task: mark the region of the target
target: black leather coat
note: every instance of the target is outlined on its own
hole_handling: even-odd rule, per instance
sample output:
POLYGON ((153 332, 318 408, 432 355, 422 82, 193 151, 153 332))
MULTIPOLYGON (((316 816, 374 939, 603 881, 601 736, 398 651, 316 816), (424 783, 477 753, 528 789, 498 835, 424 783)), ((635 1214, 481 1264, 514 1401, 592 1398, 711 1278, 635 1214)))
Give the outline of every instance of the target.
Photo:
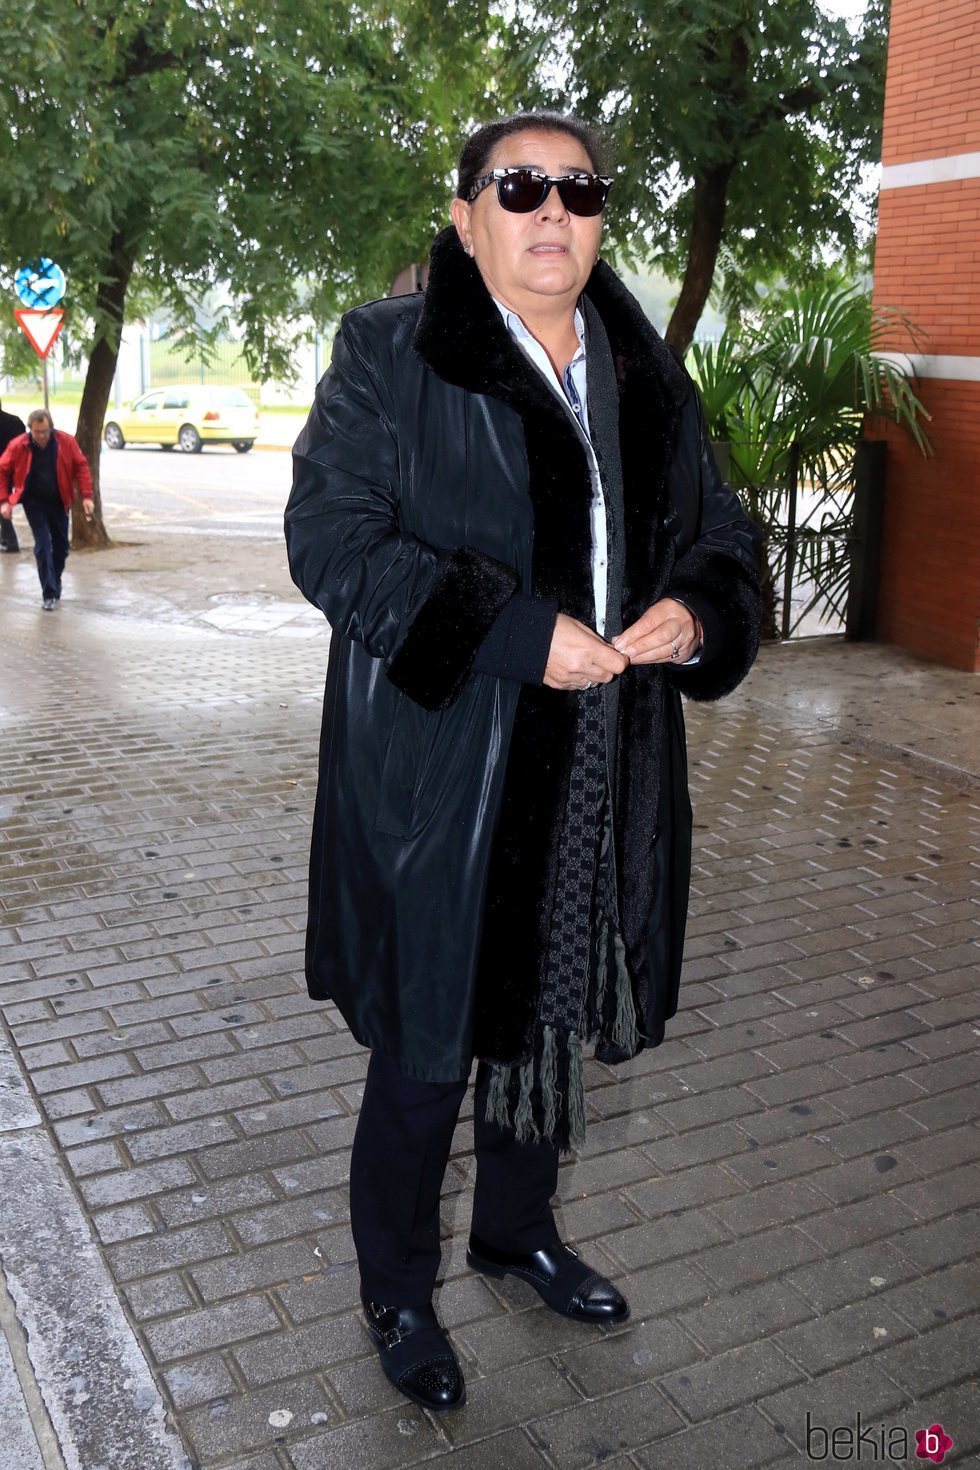
MULTIPOLYGON (((293 580, 332 623, 311 861, 307 972, 311 996, 334 999, 358 1041, 397 1056, 403 1072, 435 1082, 466 1077, 474 1053, 509 1062, 521 1053, 535 997, 574 729, 576 695, 473 670, 475 658, 515 593, 544 600, 587 622, 591 608, 590 482, 584 453, 561 403, 512 342, 475 266, 448 231, 436 242, 427 294, 378 301, 347 314, 294 457, 294 486, 285 517, 293 580)), ((697 613, 705 628, 705 655, 695 668, 630 668, 620 680, 611 762, 623 932, 646 1046, 658 1043, 676 1006, 689 878, 691 820, 679 692, 710 700, 732 689, 750 668, 759 641, 753 529, 714 467, 691 381, 612 272, 599 264, 585 290, 608 335, 616 385, 606 420, 618 426, 624 496, 619 627, 664 595, 677 595, 697 613)))

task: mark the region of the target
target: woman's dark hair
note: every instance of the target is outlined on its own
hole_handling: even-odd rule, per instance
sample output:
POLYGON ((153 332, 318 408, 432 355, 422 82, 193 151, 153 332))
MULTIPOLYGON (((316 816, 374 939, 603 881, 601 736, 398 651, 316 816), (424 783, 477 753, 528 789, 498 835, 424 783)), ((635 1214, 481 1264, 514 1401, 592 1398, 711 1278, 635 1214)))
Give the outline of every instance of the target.
POLYGON ((479 127, 466 140, 459 157, 456 197, 466 199, 475 180, 487 171, 488 162, 498 144, 506 137, 525 131, 563 132, 578 141, 589 155, 593 169, 600 173, 604 171, 604 149, 602 139, 597 130, 583 120, 572 115, 549 111, 518 113, 479 127))

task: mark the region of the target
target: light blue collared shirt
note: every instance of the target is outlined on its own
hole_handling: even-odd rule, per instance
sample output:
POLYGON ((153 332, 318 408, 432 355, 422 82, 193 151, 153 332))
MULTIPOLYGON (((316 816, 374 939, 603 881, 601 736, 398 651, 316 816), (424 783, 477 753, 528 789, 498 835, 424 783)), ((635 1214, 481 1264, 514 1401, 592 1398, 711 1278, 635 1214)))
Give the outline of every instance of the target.
POLYGON ((528 330, 518 315, 493 298, 513 339, 537 368, 561 401, 574 423, 588 460, 592 489, 590 513, 592 548, 592 573, 597 632, 603 636, 607 606, 608 548, 606 509, 597 458, 591 440, 588 421, 586 357, 584 319, 580 310, 576 309, 574 323, 579 344, 577 352, 565 370, 563 383, 559 378, 544 348, 528 330))

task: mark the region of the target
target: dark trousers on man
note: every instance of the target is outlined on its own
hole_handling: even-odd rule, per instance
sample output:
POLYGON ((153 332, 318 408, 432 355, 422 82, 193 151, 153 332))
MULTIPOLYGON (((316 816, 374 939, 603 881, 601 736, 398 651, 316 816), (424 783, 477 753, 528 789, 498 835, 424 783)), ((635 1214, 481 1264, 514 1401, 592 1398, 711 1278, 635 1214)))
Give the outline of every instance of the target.
MULTIPOLYGON (((364 1295, 381 1304, 403 1307, 429 1304, 440 1263, 439 1202, 455 1126, 468 1083, 435 1084, 401 1076, 393 1060, 380 1052, 372 1052, 352 1151, 350 1179, 351 1221, 364 1295)), ((472 1228, 481 1239, 504 1251, 531 1252, 561 1241, 549 1203, 557 1185, 559 1149, 543 1142, 518 1143, 513 1133, 485 1120, 490 1068, 480 1063, 475 1088, 474 1146, 476 1170, 472 1228)))
POLYGON ((34 536, 34 551, 43 598, 58 600, 61 595, 62 574, 69 551, 69 515, 61 506, 51 506, 32 498, 28 493, 21 502, 34 536))
POLYGON ((8 552, 19 552, 19 544, 13 519, 0 517, 0 550, 8 552))

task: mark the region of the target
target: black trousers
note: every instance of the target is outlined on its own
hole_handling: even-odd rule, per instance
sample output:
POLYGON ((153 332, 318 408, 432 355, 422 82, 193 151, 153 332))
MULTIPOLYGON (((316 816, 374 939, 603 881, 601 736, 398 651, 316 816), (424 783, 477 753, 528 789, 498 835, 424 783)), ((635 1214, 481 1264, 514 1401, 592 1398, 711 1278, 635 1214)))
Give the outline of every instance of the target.
POLYGON ((12 552, 19 551, 19 542, 13 520, 0 517, 0 547, 12 552))
POLYGON ((60 503, 56 506, 34 500, 28 493, 21 502, 34 536, 34 551, 43 598, 59 600, 61 594, 62 575, 69 550, 69 516, 60 503))
MULTIPOLYGON (((401 1076, 392 1058, 372 1051, 351 1157, 350 1184, 351 1223, 364 1294, 374 1301, 393 1306, 418 1306, 430 1303, 440 1263, 439 1202, 454 1131, 467 1083, 435 1084, 401 1076)), ((476 1172, 472 1227, 478 1236, 500 1249, 528 1253, 560 1241, 549 1202, 557 1186, 559 1149, 543 1142, 518 1144, 512 1132, 484 1119, 490 1069, 481 1063, 476 1077, 474 1133, 476 1172)))

